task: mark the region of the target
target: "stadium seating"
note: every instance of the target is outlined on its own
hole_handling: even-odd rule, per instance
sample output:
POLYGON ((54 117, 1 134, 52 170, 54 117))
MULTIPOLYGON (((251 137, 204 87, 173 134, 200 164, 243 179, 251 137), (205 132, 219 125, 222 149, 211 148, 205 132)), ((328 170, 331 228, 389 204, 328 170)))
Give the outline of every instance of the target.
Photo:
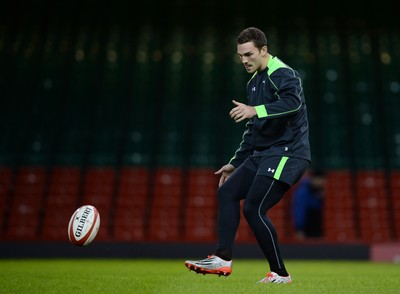
POLYGON ((358 220, 360 227, 360 234, 361 240, 368 242, 387 242, 392 240, 392 230, 389 215, 389 200, 387 187, 386 176, 383 171, 361 171, 357 173, 357 191, 356 195, 358 207, 358 220))
POLYGON ((389 211, 391 212, 391 217, 388 219, 393 223, 394 235, 394 236, 396 240, 400 240, 400 213, 399 215, 400 207, 400 171, 392 171, 390 177, 390 190, 389 207, 390 207, 389 211))
POLYGON ((182 170, 178 168, 157 168, 154 174, 153 190, 151 202, 151 212, 149 218, 149 234, 148 239, 152 241, 168 242, 169 241, 182 241, 182 211, 183 189, 183 183, 182 170))
POLYGON ((5 234, 5 240, 34 240, 38 239, 38 233, 40 221, 42 220, 43 210, 43 203, 47 182, 47 169, 40 167, 25 167, 18 170, 10 207, 10 212, 7 220, 7 226, 5 234))
POLYGON ((212 242, 216 240, 217 203, 217 196, 218 178, 214 174, 214 170, 207 168, 201 168, 197 169, 192 169, 188 172, 187 179, 187 193, 184 201, 185 205, 184 214, 184 240, 194 242, 212 242))
POLYGON ((5 167, 1 167, 0 170, 0 227, 0 238, 3 237, 5 228, 6 228, 6 216, 8 212, 9 202, 11 198, 10 197, 10 193, 13 188, 13 173, 11 169, 5 167))
POLYGON ((147 227, 147 222, 149 211, 148 207, 149 203, 149 172, 146 168, 132 167, 125 167, 121 170, 120 175, 119 186, 115 209, 114 224, 114 239, 121 241, 141 241, 145 240, 145 231, 147 227))
POLYGON ((81 172, 80 168, 74 167, 54 167, 51 172, 48 189, 47 200, 45 204, 45 208, 43 225, 40 229, 40 235, 43 240, 64 241, 68 239, 66 228, 73 213, 78 208, 81 185, 81 172))
POLYGON ((356 213, 356 208, 355 204, 356 200, 354 193, 354 182, 353 175, 348 170, 337 170, 335 171, 329 171, 326 176, 325 193, 324 208, 323 217, 324 237, 327 241, 334 242, 353 242, 357 240, 356 213))
POLYGON ((111 238, 113 227, 113 221, 110 217, 114 203, 115 196, 117 192, 116 183, 116 171, 114 168, 106 167, 90 167, 84 172, 83 179, 83 192, 82 197, 79 201, 79 206, 89 204, 94 205, 99 212, 100 216, 101 228, 96 238, 98 240, 108 240, 111 238))
MULTIPOLYGON (((218 178, 214 174, 214 169, 206 168, 193 168, 184 173, 182 169, 172 168, 158 168, 153 171, 147 168, 127 166, 118 170, 107 167, 94 167, 83 170, 78 167, 65 167, 57 166, 50 170, 40 167, 22 167, 14 172, 3 167, 0 172, 2 221, 1 240, 34 240, 67 241, 66 227, 72 212, 79 206, 89 203, 95 205, 101 213, 102 229, 97 240, 102 241, 112 240, 127 242, 157 241, 162 242, 212 242, 216 241, 217 203, 216 197, 218 178)), ((324 236, 321 240, 337 243, 356 242, 387 242, 398 239, 400 223, 397 212, 400 208, 398 199, 400 175, 398 171, 392 171, 389 176, 382 171, 360 171, 354 174, 346 170, 336 170, 327 172, 326 179, 323 219, 324 236)), ((292 189, 268 214, 272 220, 283 243, 296 241, 291 214, 292 202, 292 189)), ((255 243, 253 234, 241 212, 241 219, 236 238, 237 243, 255 243)))
MULTIPOLYGON (((185 26, 159 27, 151 23, 129 26, 101 24, 90 18, 85 25, 77 23, 69 29, 46 18, 46 26, 16 26, 11 17, 3 19, 0 29, 0 240, 35 240, 66 241, 65 225, 72 212, 81 205, 91 203, 100 210, 101 228, 97 241, 213 242, 216 238, 217 186, 214 170, 230 159, 241 141, 245 123, 236 124, 228 116, 232 98, 246 103, 245 86, 249 78, 232 46, 236 37, 236 29, 200 25, 195 34, 185 26)), ((297 69, 303 78, 309 117, 313 164, 327 170, 324 213, 324 240, 328 242, 385 242, 400 239, 399 199, 400 141, 400 117, 397 113, 400 108, 398 70, 400 66, 399 34, 394 26, 373 29, 365 23, 349 22, 345 30, 343 24, 330 18, 310 21, 305 18, 295 20, 296 26, 279 27, 267 26, 270 53, 297 69)), ((294 235, 291 217, 291 194, 290 193, 269 213, 283 242, 292 242, 294 235)), ((243 216, 237 236, 237 242, 256 242, 243 216)), ((23 10, 13 9, 16 14, 23 14, 23 10)))

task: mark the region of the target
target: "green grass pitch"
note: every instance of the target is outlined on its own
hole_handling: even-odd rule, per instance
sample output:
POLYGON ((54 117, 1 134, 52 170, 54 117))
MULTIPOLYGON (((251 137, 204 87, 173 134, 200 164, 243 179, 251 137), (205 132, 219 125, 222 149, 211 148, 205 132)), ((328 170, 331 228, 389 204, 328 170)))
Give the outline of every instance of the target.
POLYGON ((286 265, 293 278, 293 284, 256 284, 262 278, 268 269, 265 261, 239 259, 234 261, 232 274, 228 277, 213 275, 203 275, 188 271, 184 265, 184 260, 150 259, 5 259, 0 261, 0 293, 156 293, 189 293, 193 294, 210 293, 297 293, 358 293, 367 294, 400 293, 400 264, 360 261, 347 261, 287 260, 286 265))

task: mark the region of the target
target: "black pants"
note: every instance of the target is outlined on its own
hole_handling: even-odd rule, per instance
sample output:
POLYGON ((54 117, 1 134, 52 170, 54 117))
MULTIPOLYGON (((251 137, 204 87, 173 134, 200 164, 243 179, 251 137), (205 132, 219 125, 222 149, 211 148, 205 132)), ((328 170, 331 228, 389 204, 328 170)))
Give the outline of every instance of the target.
POLYGON ((222 248, 232 250, 233 245, 240 220, 240 201, 244 199, 243 213, 246 219, 253 231, 259 245, 269 263, 271 271, 278 272, 286 271, 279 247, 277 234, 273 224, 267 215, 268 210, 278 203, 289 189, 289 185, 268 176, 260 175, 256 175, 256 171, 250 169, 244 166, 238 168, 218 190, 218 203, 219 207, 218 222, 218 249, 222 248))

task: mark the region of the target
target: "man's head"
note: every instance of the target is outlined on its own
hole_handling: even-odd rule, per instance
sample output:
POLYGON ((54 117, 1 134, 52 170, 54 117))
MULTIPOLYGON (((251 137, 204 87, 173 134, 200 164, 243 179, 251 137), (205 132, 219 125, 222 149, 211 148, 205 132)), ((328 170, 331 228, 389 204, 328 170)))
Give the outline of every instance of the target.
POLYGON ((263 31, 255 27, 250 27, 245 29, 238 35, 237 40, 237 44, 243 44, 249 42, 253 42, 255 47, 261 50, 264 46, 267 46, 267 39, 263 31))
POLYGON ((319 169, 312 169, 310 173, 311 178, 310 181, 312 188, 319 191, 324 189, 325 185, 325 173, 323 170, 319 169))
POLYGON ((269 55, 267 45, 267 39, 264 33, 259 29, 254 27, 250 27, 245 29, 238 35, 237 40, 237 53, 240 58, 243 65, 248 73, 253 73, 257 71, 260 71, 265 69, 267 65, 269 55))

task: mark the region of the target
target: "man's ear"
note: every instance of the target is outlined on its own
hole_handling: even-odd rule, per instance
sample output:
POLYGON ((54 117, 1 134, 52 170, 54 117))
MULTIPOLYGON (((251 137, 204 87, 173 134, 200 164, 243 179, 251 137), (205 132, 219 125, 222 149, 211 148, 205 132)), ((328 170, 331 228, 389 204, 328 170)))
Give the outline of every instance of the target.
POLYGON ((261 49, 261 55, 264 56, 268 53, 268 49, 267 46, 263 46, 261 49))

